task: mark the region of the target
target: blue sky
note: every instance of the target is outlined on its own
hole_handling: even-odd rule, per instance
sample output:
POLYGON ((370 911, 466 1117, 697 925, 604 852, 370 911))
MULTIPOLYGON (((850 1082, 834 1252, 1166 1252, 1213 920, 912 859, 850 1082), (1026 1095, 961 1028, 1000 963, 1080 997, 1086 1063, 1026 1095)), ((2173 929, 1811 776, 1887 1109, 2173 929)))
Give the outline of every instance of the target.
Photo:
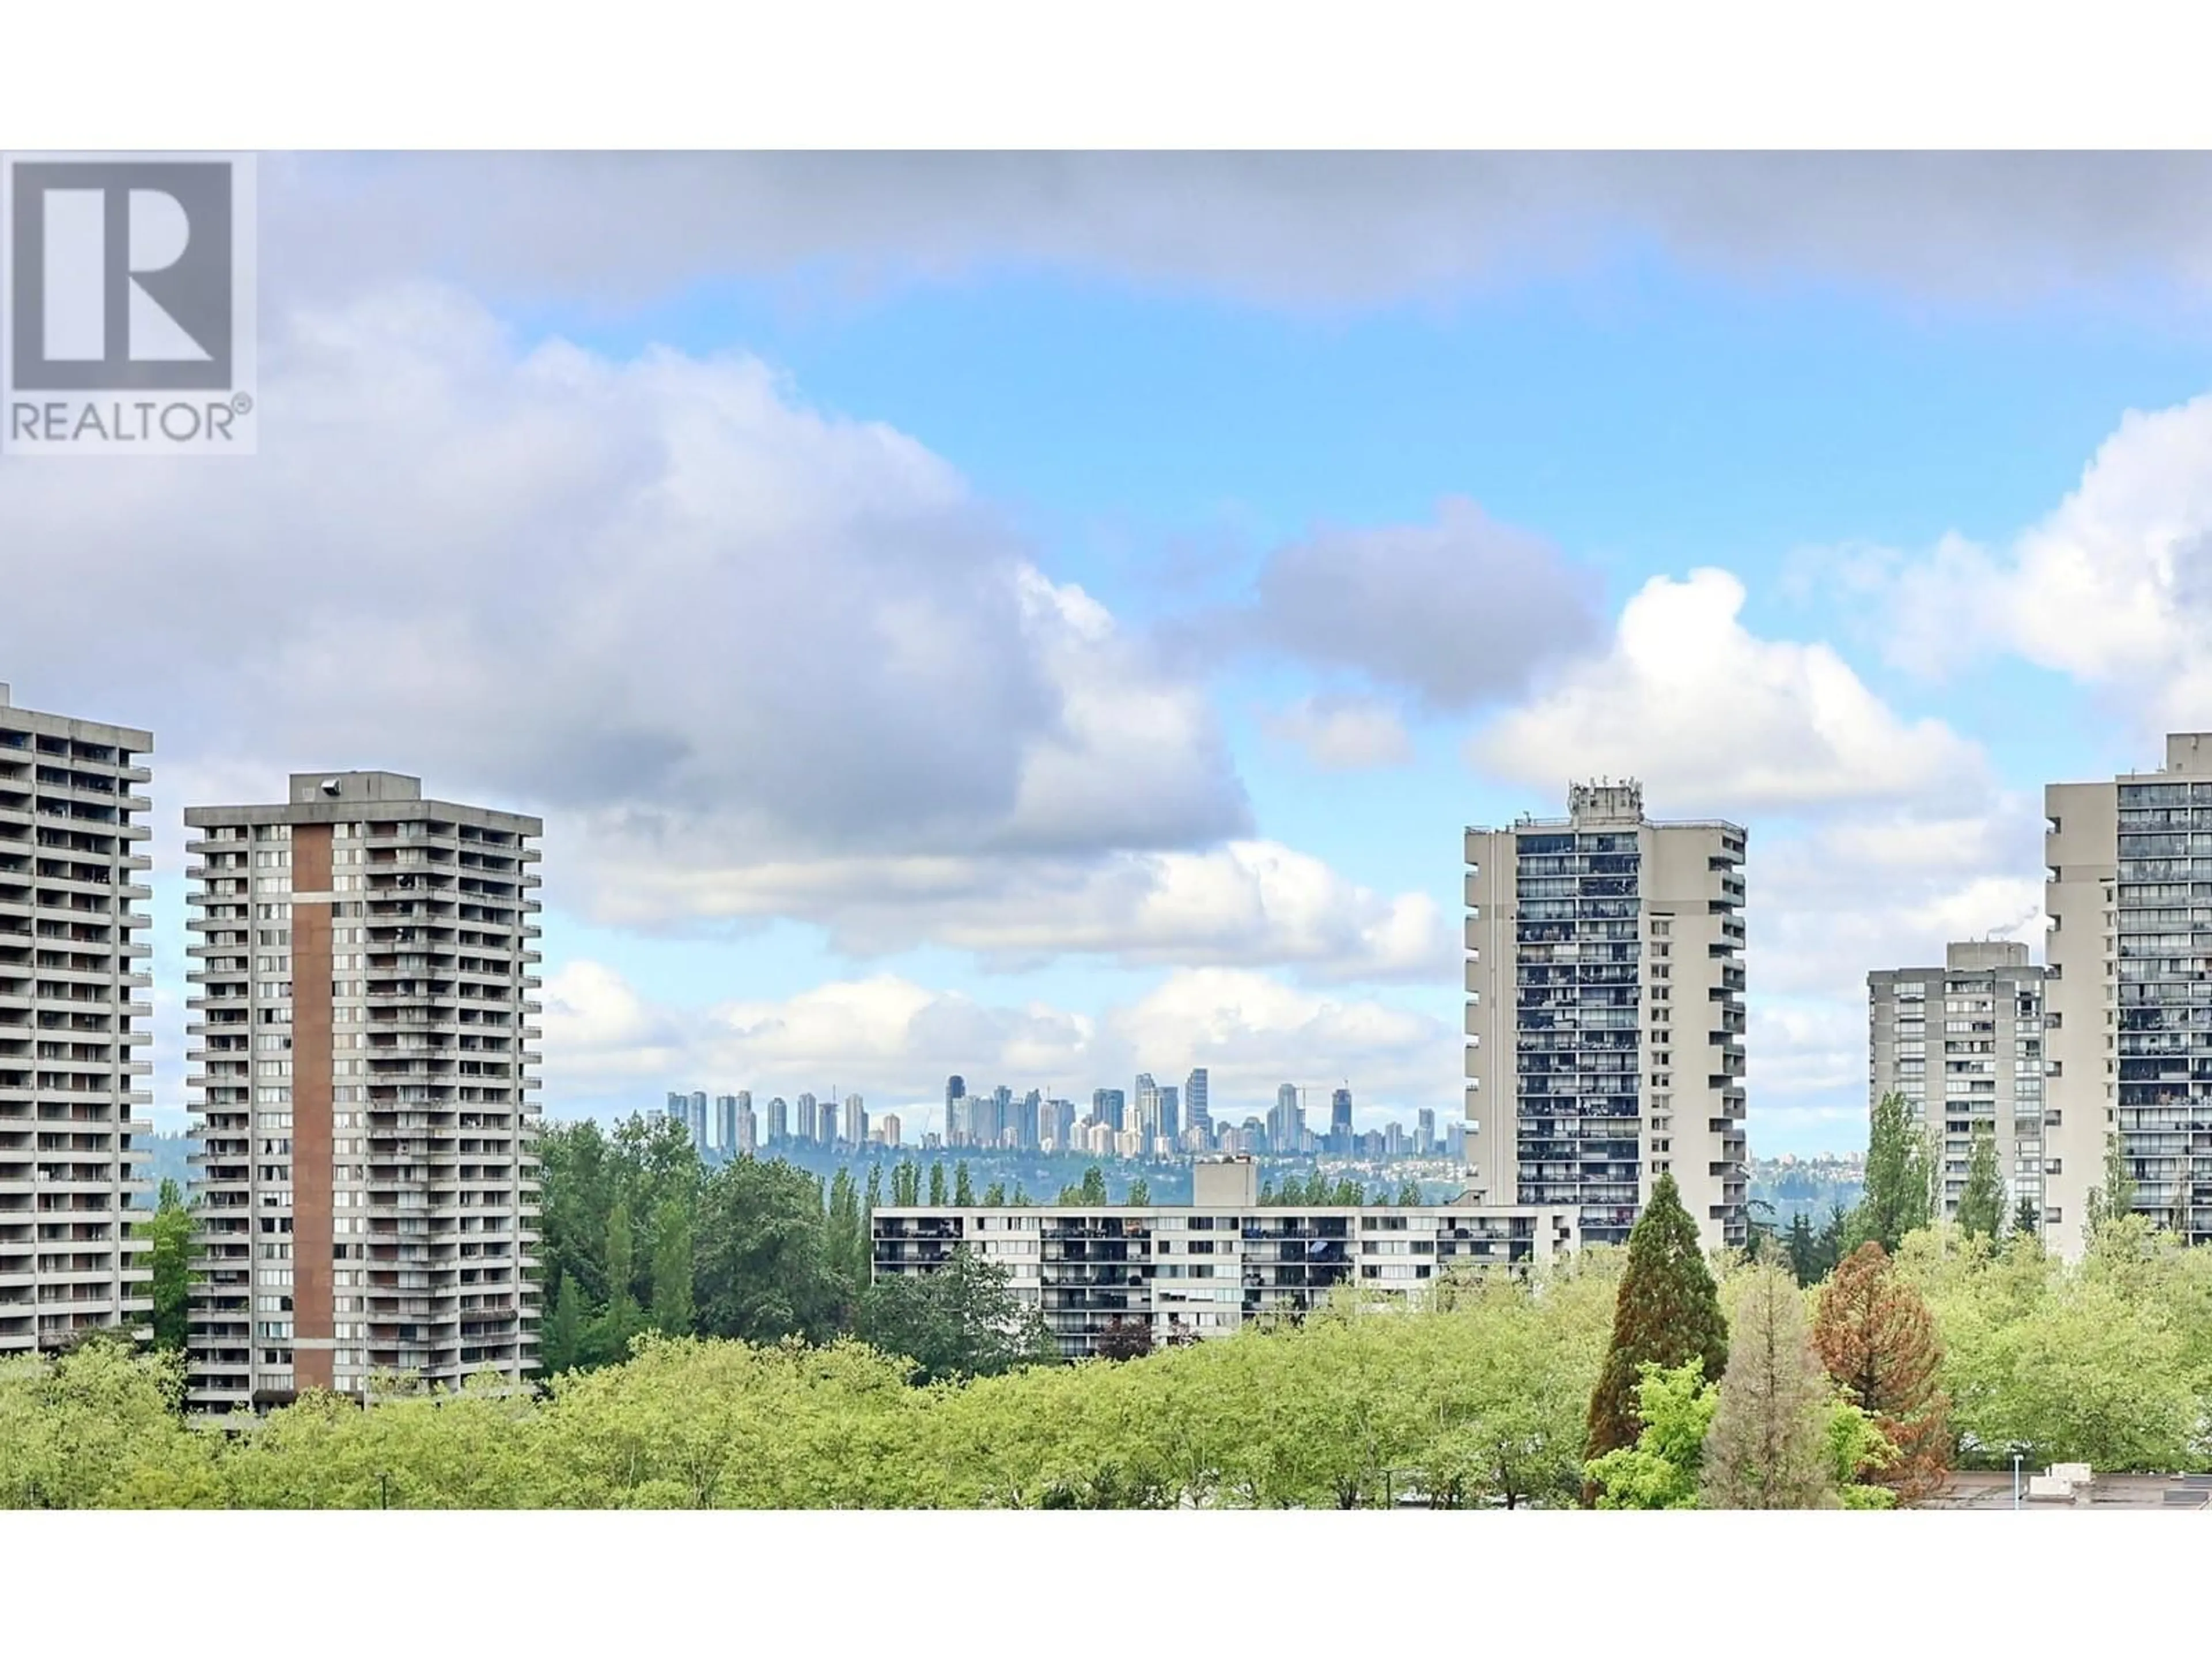
MULTIPOLYGON (((258 794, 295 767, 386 763, 548 815, 548 1107, 601 1113, 653 1103, 665 1088, 862 1089, 878 1109, 933 1099, 945 1073, 1071 1092, 1212 1065, 1218 1108, 1262 1109, 1276 1080, 1351 1085, 1372 1119, 1458 1103, 1458 829, 1560 805, 1570 776, 1634 769, 1656 817, 1723 813, 1751 825, 1753 1150, 1847 1148, 1863 1133, 1863 975, 1990 930, 2037 938, 2040 784, 2156 763, 2161 725, 2212 722, 2195 686, 2197 411, 2212 358, 2186 248, 2135 247, 2096 270, 2008 173, 1971 213, 1905 171, 1893 223, 1827 211, 1868 187, 1848 170, 1778 182, 1756 235, 1711 205, 1759 205, 1759 172, 1681 156, 1629 177, 1568 170, 1578 235, 1562 242, 1491 185, 1419 171, 1306 188, 1295 157, 1261 190, 1232 167, 1096 161, 1031 192, 957 159, 808 170, 763 158, 653 161, 617 179, 557 160, 274 165, 263 271, 274 462, 156 504, 209 515, 205 552, 249 574, 297 536, 323 561, 299 612, 328 668, 283 718, 259 720, 279 665, 234 665, 240 687, 150 719, 178 789, 258 794), (548 692, 535 714, 510 709, 471 667, 508 669, 548 692), (1291 734, 1310 698, 1354 719, 1334 750, 1291 734), (562 618, 530 640, 497 593, 511 577, 562 618), (1464 624, 1466 661, 1393 632, 1433 617, 1464 624), (444 599, 397 601, 407 570, 455 580, 444 599), (413 680, 378 682, 395 640, 422 646, 413 680)), ((85 526, 48 484, 0 478, 0 523, 60 524, 90 568, 132 531, 128 509, 85 526)), ((0 621, 21 701, 64 707, 72 670, 0 621)))

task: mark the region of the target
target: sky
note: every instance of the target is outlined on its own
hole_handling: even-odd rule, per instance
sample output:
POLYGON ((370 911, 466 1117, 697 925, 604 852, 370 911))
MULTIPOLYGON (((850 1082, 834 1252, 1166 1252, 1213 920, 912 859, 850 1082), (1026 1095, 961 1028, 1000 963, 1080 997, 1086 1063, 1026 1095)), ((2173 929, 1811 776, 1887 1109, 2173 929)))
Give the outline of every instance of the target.
POLYGON ((544 817, 544 1104, 557 1117, 653 1108, 668 1090, 854 1092, 925 1128, 948 1074, 1071 1096, 1208 1066, 1216 1116, 1264 1113, 1279 1083, 1352 1087, 1363 1126, 1461 1102, 1461 829, 1561 810, 1571 779, 1637 776, 1654 818, 1723 816, 1748 825, 1749 1139, 1757 1156, 1863 1144, 1866 973, 1938 961, 1947 939, 2041 937, 2040 787, 2158 764, 2163 732, 2212 727, 2212 258, 2204 158, 2147 155, 1155 155, 265 156, 259 166, 260 451, 253 459, 0 462, 0 672, 21 704, 155 730, 157 1121, 183 1124, 182 806, 276 799, 287 772, 380 766, 422 775, 428 793, 544 817))

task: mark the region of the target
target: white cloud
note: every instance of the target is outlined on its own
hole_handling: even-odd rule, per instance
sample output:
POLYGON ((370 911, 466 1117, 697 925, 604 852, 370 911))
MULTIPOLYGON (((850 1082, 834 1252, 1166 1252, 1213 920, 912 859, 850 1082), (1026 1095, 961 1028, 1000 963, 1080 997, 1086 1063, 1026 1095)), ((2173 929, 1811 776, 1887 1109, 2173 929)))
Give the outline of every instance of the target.
POLYGON ((1414 758, 1412 741, 1395 708, 1374 699, 1316 693, 1299 699, 1280 712, 1263 718, 1264 727, 1271 736, 1300 749, 1315 767, 1331 771, 1363 769, 1403 765, 1414 758))
POLYGON ((1442 980, 1453 972, 1453 934, 1432 899, 1424 893, 1386 895, 1348 880, 1323 861, 1271 842, 1238 841, 1201 852, 1121 852, 1085 859, 808 858, 718 866, 681 850, 658 862, 641 858, 624 879, 611 919, 642 924, 675 915, 700 920, 795 917, 825 926, 836 949, 858 957, 884 955, 929 941, 971 952, 1001 972, 1032 967, 1062 955, 1093 955, 1131 965, 1284 965, 1315 980, 1442 980))
POLYGON ((1458 1099, 1459 1045, 1450 1026, 1429 1016, 1370 1000, 1338 1000, 1295 989, 1259 973, 1218 969, 1170 973, 1132 1002, 1093 1017, 1039 1004, 993 1005, 888 975, 824 984, 785 1000, 728 1001, 691 1009, 652 1006, 605 965, 577 960, 557 970, 545 987, 545 1048, 550 1115, 653 1106, 666 1088, 753 1089, 757 1108, 773 1093, 860 1091, 878 1111, 941 1101, 945 1075, 1086 1099, 1094 1086, 1125 1087, 1139 1068, 1178 1082, 1189 1066, 1208 1066, 1217 1115, 1264 1110, 1281 1081, 1327 1088, 1348 1077, 1364 1107, 1431 1105, 1447 1112, 1458 1099))
POLYGON ((1739 621, 1746 590, 1732 574, 1707 568, 1680 580, 1655 576, 1624 608, 1610 651, 1569 666, 1527 704, 1492 720, 1470 740, 1468 757, 1478 769, 1562 792, 1570 778, 1638 775, 1656 817, 1711 811, 1740 819, 1758 810, 1797 811, 1854 801, 1970 799, 1987 784, 1980 750, 1935 719, 1904 720, 1890 709, 1826 643, 1762 640, 1739 621))
POLYGON ((1827 556, 1820 571, 1829 587, 1863 605, 1871 602, 1892 661, 1931 678, 1941 678, 1996 652, 2008 652, 2112 694, 2136 740, 2212 723, 2212 395, 2161 410, 2128 413, 2089 461, 2077 486, 2045 517, 1999 550, 1948 535, 1919 557, 1889 550, 1858 550, 1827 556))

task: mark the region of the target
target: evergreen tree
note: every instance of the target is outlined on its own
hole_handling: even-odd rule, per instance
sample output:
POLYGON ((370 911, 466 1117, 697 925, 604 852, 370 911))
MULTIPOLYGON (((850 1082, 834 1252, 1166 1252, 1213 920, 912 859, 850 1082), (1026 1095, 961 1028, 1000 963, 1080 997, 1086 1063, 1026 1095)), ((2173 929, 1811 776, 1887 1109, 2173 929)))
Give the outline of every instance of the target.
POLYGON ((928 1203, 931 1207, 942 1207, 947 1203, 947 1194, 945 1167, 940 1160, 933 1162, 929 1176, 928 1203))
POLYGON ((1701 1493, 1705 1507, 1745 1510, 1833 1508, 1837 1502, 1829 1443, 1832 1387, 1809 1340, 1802 1293, 1790 1276, 1773 1266, 1753 1268, 1736 1295, 1730 1323, 1729 1354, 1717 1410, 1703 1449, 1701 1493))
POLYGON ((1713 1278, 1702 1250, 1696 1224, 1681 1205, 1673 1175, 1662 1174, 1655 1185, 1650 1200, 1630 1235, 1626 1265, 1618 1291, 1611 1340, 1589 1411, 1586 1460, 1594 1461, 1613 1450, 1635 1446, 1641 1425, 1636 1390, 1646 1364, 1668 1370, 1696 1360, 1708 1382, 1718 1382, 1727 1359, 1727 1331, 1713 1278))
POLYGON ((2012 1237, 2035 1239, 2039 1243, 2041 1230, 2041 1218, 2033 1196, 2023 1195, 2020 1200, 2011 1221, 2012 1237))
POLYGON ((1820 1266, 1820 1243, 1813 1230, 1808 1215, 1801 1211, 1794 1216, 1786 1237, 1785 1252, 1792 1275, 1801 1288, 1814 1285, 1824 1275, 1820 1266))
POLYGON ((975 1201, 969 1170, 965 1159, 957 1162, 954 1175, 953 1204, 959 1206, 973 1206, 975 1201))
POLYGON ((2000 1236, 2004 1221, 2003 1194, 1993 1132, 1981 1128, 1974 1135, 1966 1181, 1959 1200, 1956 1219, 1962 1232, 1967 1237, 1994 1239, 2000 1236))
POLYGON ((1892 1091, 1872 1108, 1864 1194, 1852 1217, 1846 1243, 1853 1247, 1870 1241, 1882 1244, 1886 1253, 1894 1253, 1905 1235, 1927 1226, 1932 1218, 1931 1170, 1925 1135, 1909 1102, 1902 1094, 1892 1091))
POLYGON ((1813 1283, 1825 1279, 1835 1270, 1847 1254, 1846 1245, 1850 1224, 1850 1215, 1839 1199, 1832 1201, 1829 1215, 1818 1237, 1813 1283))
POLYGON ((692 1212, 673 1200, 664 1201, 655 1217, 652 1278, 651 1325, 668 1336, 690 1335, 695 1319, 692 1212))
POLYGON ((546 1325, 541 1349, 540 1371, 546 1376, 556 1376, 574 1367, 580 1358, 584 1318, 580 1296, 572 1274, 565 1271, 560 1273, 553 1314, 546 1325))
POLYGON ((1942 1354, 1930 1311, 1917 1291, 1901 1278, 1880 1245, 1869 1241, 1842 1264, 1820 1296, 1814 1340, 1823 1364, 1850 1402, 1867 1413, 1898 1455, 1875 1479, 1906 1503, 1925 1496, 1940 1486, 1949 1465, 1948 1401, 1937 1384, 1942 1354))

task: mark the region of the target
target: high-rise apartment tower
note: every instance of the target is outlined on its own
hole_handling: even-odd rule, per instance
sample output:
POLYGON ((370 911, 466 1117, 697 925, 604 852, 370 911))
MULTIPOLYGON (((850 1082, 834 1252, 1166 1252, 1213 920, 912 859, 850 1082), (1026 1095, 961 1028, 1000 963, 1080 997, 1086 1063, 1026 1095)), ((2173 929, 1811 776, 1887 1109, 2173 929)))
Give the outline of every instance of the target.
POLYGON ((53 1347, 90 1328, 116 1328, 150 1337, 150 1273, 143 1242, 131 1237, 133 1212, 144 1206, 143 1138, 150 1133, 150 1093, 137 1085, 151 1066, 143 1054, 151 1012, 145 915, 149 801, 143 794, 152 739, 148 732, 18 708, 0 684, 0 1358, 53 1347))
POLYGON ((1466 830, 1466 1159, 1474 1201, 1571 1206, 1586 1242, 1622 1242, 1661 1174, 1671 1172, 1709 1247, 1747 1242, 1743 827, 1728 822, 1654 823, 1644 817, 1640 784, 1573 784, 1566 817, 1466 830))
POLYGON ((535 1157, 538 819, 423 798, 417 778, 370 771, 295 774, 283 804, 189 808, 191 1087, 198 1093, 199 1282, 193 1285, 188 1345, 191 1403, 216 1413, 264 1407, 313 1387, 363 1395, 376 1374, 405 1374, 449 1389, 483 1370, 519 1380, 537 1367, 538 1166, 535 1157))

